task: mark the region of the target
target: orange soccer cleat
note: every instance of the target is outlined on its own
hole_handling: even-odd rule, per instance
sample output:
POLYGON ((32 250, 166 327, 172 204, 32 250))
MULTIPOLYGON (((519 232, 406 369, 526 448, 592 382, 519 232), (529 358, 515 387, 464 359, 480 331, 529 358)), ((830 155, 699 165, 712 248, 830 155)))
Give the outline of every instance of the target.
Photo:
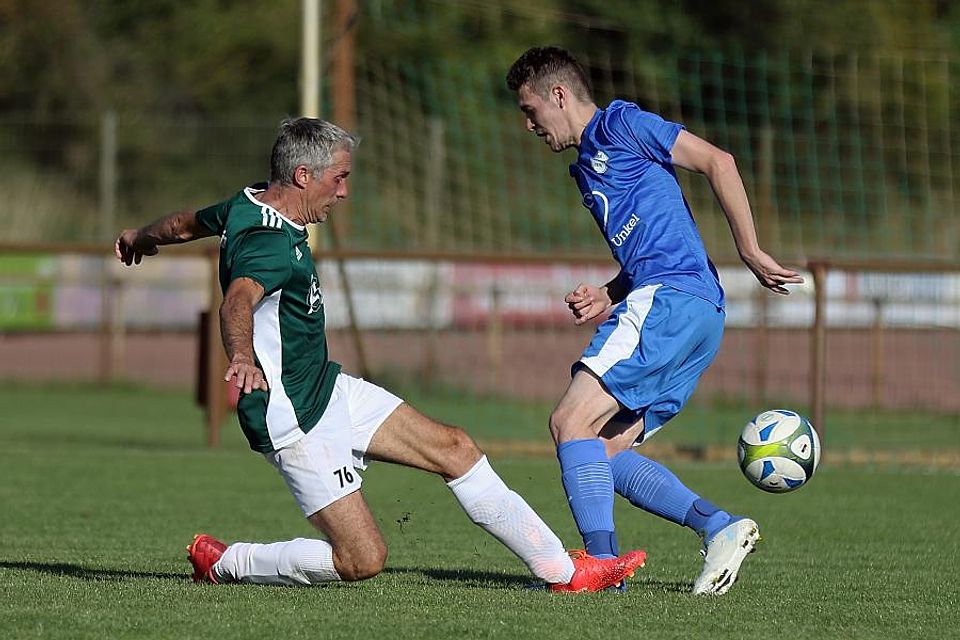
POLYGON ((188 557, 194 569, 192 577, 193 581, 198 583, 202 582, 217 583, 212 571, 212 567, 221 558, 228 545, 207 534, 199 534, 194 536, 193 542, 187 547, 188 557))
POLYGON ((645 565, 646 553, 641 550, 633 551, 618 557, 600 559, 589 555, 583 550, 574 550, 569 552, 575 568, 574 574, 570 582, 565 584, 550 584, 550 590, 556 592, 596 592, 620 584, 625 578, 633 576, 636 569, 645 565))

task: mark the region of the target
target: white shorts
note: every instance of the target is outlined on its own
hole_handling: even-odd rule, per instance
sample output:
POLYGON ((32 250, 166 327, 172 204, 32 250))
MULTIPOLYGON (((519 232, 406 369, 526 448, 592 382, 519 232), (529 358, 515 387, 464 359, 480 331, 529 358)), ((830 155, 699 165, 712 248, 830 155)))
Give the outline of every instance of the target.
POLYGON ((278 469, 305 516, 309 516, 361 487, 361 479, 358 471, 366 468, 366 451, 374 434, 381 425, 402 402, 400 398, 380 387, 364 380, 341 373, 337 376, 329 403, 318 423, 298 441, 273 452, 262 455, 278 469))

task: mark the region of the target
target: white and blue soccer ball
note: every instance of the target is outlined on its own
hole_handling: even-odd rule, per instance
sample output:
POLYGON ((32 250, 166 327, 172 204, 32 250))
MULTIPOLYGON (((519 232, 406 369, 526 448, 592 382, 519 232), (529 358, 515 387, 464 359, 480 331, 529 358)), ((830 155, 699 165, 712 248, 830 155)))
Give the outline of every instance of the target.
POLYGON ((793 411, 777 409, 763 412, 757 416, 744 427, 738 442, 738 457, 740 469, 751 483, 762 490, 774 493, 782 493, 796 490, 810 480, 818 466, 820 455, 820 443, 818 435, 811 423, 803 416, 793 411))

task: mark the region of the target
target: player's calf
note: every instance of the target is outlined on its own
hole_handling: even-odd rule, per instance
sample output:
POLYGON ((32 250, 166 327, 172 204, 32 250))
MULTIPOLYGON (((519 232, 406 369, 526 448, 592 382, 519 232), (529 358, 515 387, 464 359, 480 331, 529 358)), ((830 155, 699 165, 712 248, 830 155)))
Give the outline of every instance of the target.
POLYGON ((356 491, 309 516, 308 521, 324 535, 332 548, 333 566, 340 579, 347 581, 356 581, 370 578, 380 573, 385 565, 387 554, 386 544, 373 517, 360 491, 356 491))

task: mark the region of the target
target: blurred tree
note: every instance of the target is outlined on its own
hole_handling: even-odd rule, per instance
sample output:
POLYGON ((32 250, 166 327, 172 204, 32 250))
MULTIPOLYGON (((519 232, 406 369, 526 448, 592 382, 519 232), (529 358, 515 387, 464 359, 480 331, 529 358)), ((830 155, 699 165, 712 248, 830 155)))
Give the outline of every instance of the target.
MULTIPOLYGON (((895 114, 906 122, 936 120, 934 110, 956 112, 958 95, 941 77, 920 63, 916 69, 866 69, 867 54, 919 50, 936 65, 953 56, 960 45, 960 4, 944 0, 443 0, 356 0, 357 63, 370 75, 366 87, 392 94, 386 104, 397 121, 420 123, 402 135, 421 135, 424 125, 446 123, 446 143, 467 149, 464 170, 504 181, 496 162, 480 153, 497 143, 503 104, 511 99, 502 81, 508 65, 529 45, 556 44, 570 48, 588 65, 602 103, 616 92, 643 103, 665 98, 649 79, 666 76, 672 81, 670 100, 692 109, 697 121, 731 120, 730 110, 716 105, 747 104, 749 88, 780 83, 768 109, 780 112, 814 114, 800 124, 818 134, 831 133, 838 112, 895 114), (897 102, 882 93, 881 73, 896 73, 902 95, 897 102), (842 68, 863 63, 857 86, 847 86, 842 68), (777 59, 775 71, 756 63, 765 51, 777 59), (783 52, 815 52, 786 60, 783 52), (717 73, 702 78, 696 72, 701 66, 717 73)), ((67 169, 63 175, 95 200, 99 114, 111 107, 120 113, 119 156, 131 204, 145 183, 164 193, 211 182, 196 152, 213 150, 230 159, 260 153, 279 117, 298 112, 301 0, 57 0, 0 0, 0 111, 8 117, 4 136, 17 137, 5 162, 67 169), (224 126, 216 131, 205 123, 215 119, 224 126), (44 124, 35 128, 21 126, 26 121, 44 124)), ((325 1, 324 63, 341 40, 332 16, 336 2, 325 1)), ((891 159, 905 185, 921 178, 908 176, 903 158, 891 159)), ((370 118, 361 134, 375 136, 385 120, 370 118)), ((748 118, 769 118, 745 108, 748 118)), ((752 119, 735 125, 752 129, 752 119)))
MULTIPOLYGON (((97 111, 108 104, 120 109, 260 116, 296 111, 300 37, 300 1, 198 0, 188 3, 171 0, 61 0, 55 3, 26 0, 0 0, 0 109, 45 113, 97 111)), ((566 46, 586 56, 631 54, 656 60, 679 47, 745 50, 816 48, 865 51, 916 49, 950 53, 960 44, 960 8, 946 0, 791 0, 662 0, 639 2, 625 0, 358 0, 358 48, 366 54, 402 60, 436 60, 500 70, 527 46, 552 42, 566 46)), ((337 39, 325 20, 327 45, 337 39)))
POLYGON ((0 110, 30 110, 38 114, 57 114, 98 107, 107 75, 107 53, 99 45, 96 34, 79 0, 65 0, 56 3, 32 2, 25 0, 0 0, 0 110))

